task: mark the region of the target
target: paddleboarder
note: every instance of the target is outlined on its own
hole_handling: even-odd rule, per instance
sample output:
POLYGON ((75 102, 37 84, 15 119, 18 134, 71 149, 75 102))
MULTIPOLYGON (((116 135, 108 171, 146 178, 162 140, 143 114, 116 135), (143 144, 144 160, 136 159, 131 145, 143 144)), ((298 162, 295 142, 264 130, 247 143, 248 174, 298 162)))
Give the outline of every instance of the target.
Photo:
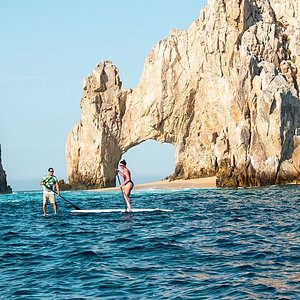
POLYGON ((127 163, 124 159, 120 161, 119 165, 122 170, 116 169, 117 172, 123 177, 124 181, 120 186, 122 188, 124 197, 126 204, 128 213, 129 211, 130 213, 131 209, 130 194, 134 186, 134 184, 131 178, 131 174, 129 169, 126 167, 127 163))
POLYGON ((41 180, 40 185, 42 185, 43 189, 43 208, 44 216, 46 216, 47 203, 49 199, 50 202, 53 206, 54 213, 56 216, 57 210, 57 206, 55 198, 55 194, 60 195, 59 185, 58 184, 58 180, 54 174, 54 170, 51 166, 48 170, 48 175, 43 177, 42 182, 41 180))

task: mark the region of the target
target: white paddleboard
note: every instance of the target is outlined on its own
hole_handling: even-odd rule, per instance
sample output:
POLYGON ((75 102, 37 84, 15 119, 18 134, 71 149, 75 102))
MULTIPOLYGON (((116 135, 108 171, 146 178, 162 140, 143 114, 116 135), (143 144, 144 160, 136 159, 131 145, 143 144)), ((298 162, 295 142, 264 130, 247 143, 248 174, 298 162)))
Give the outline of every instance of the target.
MULTIPOLYGON (((96 209, 92 210, 73 210, 70 212, 75 213, 112 213, 121 212, 125 213, 125 209, 96 209)), ((157 208, 151 209, 147 208, 141 209, 137 208, 133 208, 131 211, 132 213, 139 212, 171 212, 174 210, 167 209, 163 209, 157 208)))

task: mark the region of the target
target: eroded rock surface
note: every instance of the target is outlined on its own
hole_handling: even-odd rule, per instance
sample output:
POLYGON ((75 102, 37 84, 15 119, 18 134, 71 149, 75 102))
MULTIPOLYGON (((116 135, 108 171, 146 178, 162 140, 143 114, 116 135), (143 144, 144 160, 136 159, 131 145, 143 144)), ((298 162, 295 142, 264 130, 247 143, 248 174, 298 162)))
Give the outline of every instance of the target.
POLYGON ((6 174, 4 170, 2 165, 1 152, 1 144, 0 146, 0 194, 2 194, 11 193, 12 191, 11 187, 7 185, 6 174))
POLYGON ((84 82, 81 104, 82 118, 69 134, 66 145, 66 154, 69 183, 78 188, 108 187, 115 185, 115 167, 122 155, 130 148, 148 139, 171 143, 176 147, 176 167, 173 178, 194 178, 217 174, 217 185, 222 186, 255 186, 298 181, 300 177, 300 104, 299 100, 300 68, 300 5, 294 1, 264 0, 211 0, 187 31, 173 30, 168 38, 159 42, 151 51, 145 62, 144 69, 137 87, 127 90, 123 89, 117 68, 109 61, 99 63, 84 82))

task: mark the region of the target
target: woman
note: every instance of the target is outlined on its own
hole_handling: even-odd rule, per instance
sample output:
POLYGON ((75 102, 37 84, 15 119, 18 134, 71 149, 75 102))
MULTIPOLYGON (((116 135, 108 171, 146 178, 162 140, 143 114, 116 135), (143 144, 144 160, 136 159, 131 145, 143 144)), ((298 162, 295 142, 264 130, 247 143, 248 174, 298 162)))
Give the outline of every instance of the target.
POLYGON ((122 170, 123 171, 121 171, 117 169, 118 173, 123 177, 124 181, 120 186, 123 191, 123 193, 127 208, 128 213, 129 212, 131 211, 130 194, 134 186, 134 184, 132 180, 131 179, 131 174, 129 170, 126 166, 126 164, 127 164, 125 160, 121 160, 123 161, 120 161, 119 165, 122 170))

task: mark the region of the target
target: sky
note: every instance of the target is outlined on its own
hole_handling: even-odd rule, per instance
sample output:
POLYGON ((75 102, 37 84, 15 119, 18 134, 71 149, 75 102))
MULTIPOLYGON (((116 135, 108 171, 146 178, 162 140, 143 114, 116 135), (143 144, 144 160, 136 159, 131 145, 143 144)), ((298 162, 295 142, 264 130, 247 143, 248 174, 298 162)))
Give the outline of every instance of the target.
MULTIPOLYGON (((150 51, 159 41, 167 37, 173 28, 186 30, 199 15, 200 11, 208 2, 203 0, 109 0, 0 0, 0 7, 0 142, 2 150, 2 163, 7 175, 8 184, 12 186, 14 191, 39 189, 40 178, 47 173, 48 166, 54 167, 56 176, 67 181, 65 154, 65 144, 67 135, 80 119, 80 103, 83 79, 87 77, 98 63, 104 60, 110 60, 119 70, 123 88, 133 88, 137 85, 143 69, 144 62, 150 51)), ((173 173, 175 166, 175 148, 169 144, 161 144, 155 141, 147 141, 131 149, 124 155, 136 183, 159 180, 173 173)))

